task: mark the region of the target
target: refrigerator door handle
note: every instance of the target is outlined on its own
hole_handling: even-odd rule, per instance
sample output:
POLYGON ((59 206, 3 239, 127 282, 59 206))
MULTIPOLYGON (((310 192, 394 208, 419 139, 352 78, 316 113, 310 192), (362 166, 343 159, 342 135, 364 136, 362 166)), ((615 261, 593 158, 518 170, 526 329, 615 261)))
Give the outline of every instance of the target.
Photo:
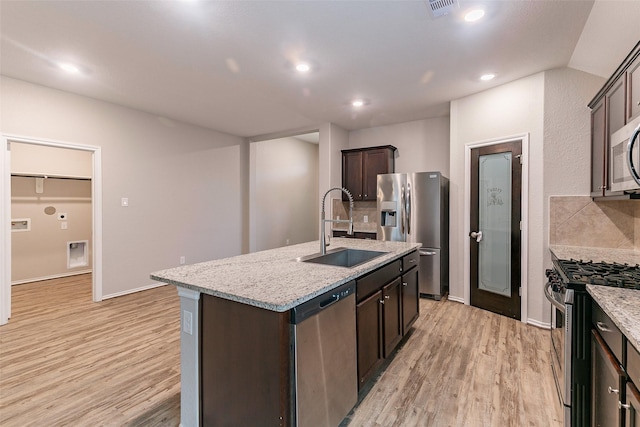
POLYGON ((419 255, 422 256, 432 256, 437 254, 437 252, 433 251, 423 250, 419 250, 419 255))
POLYGON ((407 182, 406 197, 406 201, 407 223, 407 234, 410 235, 411 233, 411 213, 412 215, 411 208, 411 184, 407 182))
POLYGON ((401 224, 401 232, 404 236, 405 232, 405 217, 406 215, 404 207, 405 203, 406 203, 405 198, 405 189, 404 185, 402 186, 401 187, 401 211, 402 209, 401 216, 401 220, 400 218, 401 224))

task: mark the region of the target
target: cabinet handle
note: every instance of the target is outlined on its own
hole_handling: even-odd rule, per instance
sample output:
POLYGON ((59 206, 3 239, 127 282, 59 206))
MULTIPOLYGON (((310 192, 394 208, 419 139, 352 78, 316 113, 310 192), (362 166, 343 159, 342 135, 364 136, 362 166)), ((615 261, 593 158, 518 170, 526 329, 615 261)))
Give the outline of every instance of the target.
POLYGON ((402 286, 406 286, 405 287, 409 284, 406 282, 402 282, 402 286))
POLYGON ((386 299, 390 299, 390 296, 389 295, 385 295, 384 297, 385 301, 386 299))
POLYGON ((637 104, 637 106, 640 106, 640 101, 638 101, 637 104))
POLYGON ((385 302, 382 298, 381 300, 380 298, 379 303, 384 304, 385 302))
POLYGON ((365 199, 368 195, 366 194, 364 195, 365 199))
POLYGON ((618 401, 618 408, 621 409, 629 410, 631 407, 631 405, 629 404, 624 404, 620 401, 618 401))
POLYGON ((617 389, 613 389, 610 385, 608 388, 608 392, 609 394, 616 393, 614 394, 619 394, 619 390, 617 389))
POLYGON ((602 332, 609 332, 612 330, 610 329, 609 329, 608 325, 600 321, 597 321, 596 324, 597 328, 602 332))

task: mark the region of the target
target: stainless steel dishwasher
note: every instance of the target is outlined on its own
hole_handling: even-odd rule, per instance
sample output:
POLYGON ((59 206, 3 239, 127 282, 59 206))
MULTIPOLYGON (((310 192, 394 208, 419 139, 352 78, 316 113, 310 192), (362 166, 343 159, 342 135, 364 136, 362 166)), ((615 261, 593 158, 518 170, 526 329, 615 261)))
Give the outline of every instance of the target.
POLYGON ((355 292, 355 280, 300 305, 292 310, 294 367, 294 412, 296 427, 338 426, 357 402, 357 370, 355 292))

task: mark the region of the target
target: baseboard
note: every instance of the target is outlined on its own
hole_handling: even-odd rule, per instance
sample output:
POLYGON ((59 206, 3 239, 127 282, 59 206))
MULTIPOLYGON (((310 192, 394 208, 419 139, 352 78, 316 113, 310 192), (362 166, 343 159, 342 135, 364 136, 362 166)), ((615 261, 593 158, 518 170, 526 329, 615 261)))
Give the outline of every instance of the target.
POLYGON ((89 270, 76 271, 68 273, 59 274, 47 276, 26 279, 14 281, 11 282, 11 286, 34 282, 48 280, 61 278, 68 277, 85 274, 92 273, 92 269, 87 269, 89 270))
POLYGON ((464 298, 462 297, 458 297, 450 295, 448 296, 448 300, 455 302, 461 303, 464 304, 464 298))
POLYGON ((152 289, 167 285, 166 283, 159 282, 155 282, 151 284, 141 287, 115 293, 107 295, 103 295, 102 300, 113 298, 130 294, 143 291, 152 289))
POLYGON ((541 322, 536 320, 530 319, 528 319, 526 323, 536 327, 544 329, 551 329, 551 324, 549 323, 541 322))

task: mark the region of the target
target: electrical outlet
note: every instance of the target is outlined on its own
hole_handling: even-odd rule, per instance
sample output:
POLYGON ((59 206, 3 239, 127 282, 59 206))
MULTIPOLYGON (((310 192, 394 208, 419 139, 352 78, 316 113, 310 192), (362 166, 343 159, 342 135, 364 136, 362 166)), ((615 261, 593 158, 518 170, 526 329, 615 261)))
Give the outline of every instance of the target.
POLYGON ((65 221, 64 221, 60 223, 61 229, 64 230, 68 229, 68 223, 65 221))
POLYGON ((337 215, 336 218, 338 220, 340 220, 340 215, 337 215))
POLYGON ((129 205, 129 201, 127 197, 123 197, 122 199, 121 197, 121 206, 124 207, 128 207, 129 205))
POLYGON ((285 244, 288 245, 290 244, 290 238, 289 240, 287 237, 286 242, 285 244))
POLYGON ((193 333, 193 324, 192 326, 193 318, 193 313, 190 312, 185 310, 184 312, 183 310, 183 332, 188 333, 186 334, 192 335, 193 333))
POLYGON ((180 265, 184 265, 186 263, 186 259, 185 256, 180 256, 180 261, 179 259, 180 265))
POLYGON ((364 223, 368 223, 368 215, 364 215, 364 220, 363 218, 364 223))
POLYGON ((58 213, 58 220, 63 221, 67 219, 67 213, 58 213))

